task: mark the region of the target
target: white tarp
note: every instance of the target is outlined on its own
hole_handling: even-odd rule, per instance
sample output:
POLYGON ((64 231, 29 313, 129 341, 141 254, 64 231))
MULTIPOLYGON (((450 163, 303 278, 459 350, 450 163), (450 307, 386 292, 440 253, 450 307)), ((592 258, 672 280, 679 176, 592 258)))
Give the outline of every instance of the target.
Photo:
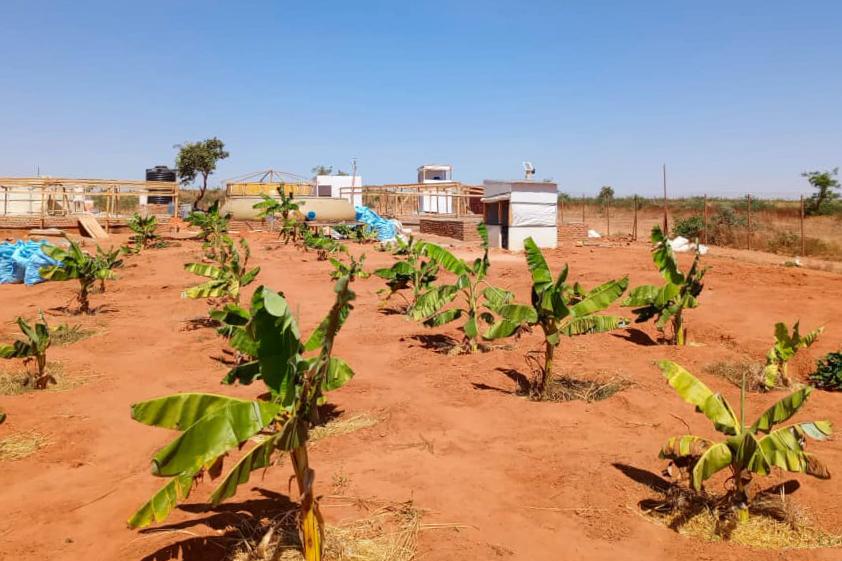
POLYGON ((557 210, 555 206, 541 203, 533 203, 513 202, 511 208, 512 221, 510 225, 514 227, 531 226, 556 226, 557 222, 557 210))

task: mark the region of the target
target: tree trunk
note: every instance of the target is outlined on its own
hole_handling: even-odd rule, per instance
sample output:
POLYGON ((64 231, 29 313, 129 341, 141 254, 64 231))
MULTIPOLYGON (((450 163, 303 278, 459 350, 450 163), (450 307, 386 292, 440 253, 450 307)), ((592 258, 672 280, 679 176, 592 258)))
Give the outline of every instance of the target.
POLYGON ((309 466, 308 455, 306 445, 293 449, 290 454, 300 494, 299 530, 305 561, 320 561, 322 557, 323 543, 323 521, 313 489, 315 473, 309 466))
POLYGON ((89 293, 89 284, 86 282, 81 282, 79 295, 80 313, 86 314, 90 314, 89 293))
POLYGON ((193 210, 199 210, 199 204, 203 199, 205 195, 207 189, 208 173, 202 173, 203 180, 203 184, 200 188, 199 193, 196 199, 193 204, 193 210))
POLYGON ((674 317, 673 321, 674 335, 674 341, 677 346, 685 346, 685 329, 683 325, 682 311, 679 311, 674 317))
POLYGON ((735 473, 735 478, 736 494, 735 498, 738 502, 735 506, 736 510, 737 520, 739 523, 743 523, 749 520, 748 498, 742 478, 742 470, 737 470, 735 473))

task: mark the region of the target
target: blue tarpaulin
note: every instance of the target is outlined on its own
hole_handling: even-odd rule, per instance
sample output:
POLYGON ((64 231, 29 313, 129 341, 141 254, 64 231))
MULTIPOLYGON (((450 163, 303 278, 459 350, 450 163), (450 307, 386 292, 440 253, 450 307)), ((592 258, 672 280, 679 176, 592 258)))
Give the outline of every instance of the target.
POLYGON ((356 220, 365 224, 378 233, 378 240, 382 242, 393 240, 396 236, 396 229, 394 224, 380 216, 370 208, 362 206, 355 206, 356 216, 356 220))
POLYGON ((27 285, 32 285, 43 281, 40 274, 41 267, 58 264, 58 262, 45 255, 41 249, 46 242, 42 241, 19 240, 13 243, 4 242, 0 243, 0 284, 23 283, 27 285))

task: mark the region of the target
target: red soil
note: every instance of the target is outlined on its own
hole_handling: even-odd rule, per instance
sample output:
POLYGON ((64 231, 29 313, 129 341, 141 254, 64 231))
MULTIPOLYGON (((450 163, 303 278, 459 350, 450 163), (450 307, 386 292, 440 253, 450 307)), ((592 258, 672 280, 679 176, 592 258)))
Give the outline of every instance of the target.
MULTIPOLYGON (((801 320, 805 327, 827 325, 826 333, 791 372, 805 374, 811 359, 840 346, 841 277, 829 273, 743 263, 710 255, 705 261, 712 266, 700 308, 687 313, 692 346, 679 349, 647 344, 654 331, 650 323, 634 335, 621 332, 564 340, 557 354, 557 371, 585 376, 600 372, 625 376, 635 382, 631 388, 603 402, 535 403, 513 396, 514 382, 502 372, 510 368, 528 375, 523 353, 540 345, 537 332, 513 343, 513 348, 468 356, 441 355, 423 342, 436 333, 459 337, 454 327, 432 330, 379 310, 377 278, 358 281, 356 306, 339 338, 336 352, 354 367, 357 377, 329 398, 345 416, 370 412, 383 418, 376 426, 316 443, 311 457, 320 493, 331 494, 334 475, 348 478, 345 495, 394 501, 412 500, 427 511, 424 522, 461 524, 460 529, 433 529, 421 533, 421 549, 425 559, 623 559, 636 560, 839 559, 839 551, 749 551, 736 545, 702 543, 681 536, 642 517, 636 503, 653 494, 612 464, 623 464, 658 474, 664 467, 656 452, 669 436, 686 432, 679 416, 697 433, 713 435, 708 422, 675 396, 653 363, 660 358, 675 360, 736 402, 737 390, 726 381, 704 373, 703 367, 718 360, 761 359, 770 344, 773 322, 801 320)), ((51 317, 51 323, 80 322, 100 330, 94 337, 51 351, 68 377, 94 376, 74 389, 0 397, 9 419, 0 428, 0 439, 19 431, 37 431, 49 437, 49 445, 23 460, 1 463, 0 560, 220 559, 223 554, 224 530, 235 514, 257 516, 290 507, 286 499, 269 500, 256 488, 289 495, 289 462, 257 475, 216 513, 194 509, 172 513, 166 532, 144 533, 128 530, 124 521, 164 482, 149 475, 150 458, 173 434, 133 422, 128 415, 131 402, 180 391, 209 391, 254 397, 258 387, 220 387, 224 367, 211 358, 220 354, 222 342, 211 329, 185 330, 186 320, 203 316, 207 304, 178 297, 193 280, 181 265, 198 254, 198 242, 183 242, 180 246, 134 256, 105 294, 92 297, 108 310, 89 318, 51 317)), ((253 261, 263 267, 259 282, 283 291, 299 312, 304 332, 308 332, 329 308, 333 296, 328 275, 330 265, 266 237, 252 236, 253 261)), ((547 253, 554 271, 569 261, 572 278, 589 287, 628 272, 632 285, 659 281, 644 244, 619 248, 563 248, 547 253)), ((16 330, 10 322, 18 315, 34 316, 37 309, 63 305, 73 297, 73 283, 50 283, 32 287, 0 286, 0 340, 7 340, 16 330)), ((794 496, 827 531, 842 532, 842 489, 834 482, 775 474, 769 484, 795 478, 803 484, 794 496)), ((493 252, 490 281, 528 299, 529 278, 522 255, 493 252)), ((800 418, 828 418, 842 428, 842 396, 815 391, 800 418)), ((842 466, 842 444, 837 440, 811 446, 833 471, 842 466)), ((758 413, 782 394, 749 396, 749 411, 758 413)), ((356 514, 325 501, 324 512, 329 521, 356 514)), ((368 267, 385 266, 392 257, 368 250, 368 267)), ((204 482, 188 502, 201 505, 212 486, 204 482)), ((460 248, 462 255, 477 254, 476 249, 460 248)))

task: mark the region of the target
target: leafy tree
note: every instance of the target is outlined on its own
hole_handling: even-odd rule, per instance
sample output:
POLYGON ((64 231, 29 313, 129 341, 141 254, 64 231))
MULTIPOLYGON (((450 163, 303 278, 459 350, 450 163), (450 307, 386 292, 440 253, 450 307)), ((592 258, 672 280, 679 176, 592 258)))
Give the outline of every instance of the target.
POLYGON ((838 167, 832 170, 822 171, 811 171, 802 173, 802 177, 805 177, 813 188, 818 191, 811 196, 811 203, 807 210, 810 215, 821 214, 830 202, 839 197, 837 191, 840 187, 840 182, 835 178, 838 174, 838 167))
POLYGON ((727 498, 736 511, 738 520, 745 521, 749 518, 750 496, 748 489, 754 475, 762 476, 769 475, 775 466, 789 472, 804 473, 827 480, 831 475, 826 467, 813 455, 803 450, 807 437, 823 441, 833 432, 829 421, 801 422, 774 429, 775 425, 785 422, 797 413, 813 390, 809 387, 804 387, 781 399, 768 409, 751 425, 746 425, 745 412, 745 377, 741 389, 739 418, 725 397, 713 392, 685 369, 672 361, 661 361, 659 365, 668 382, 683 400, 695 406, 697 411, 712 421, 715 429, 727 436, 724 441, 715 442, 703 437, 689 434, 670 438, 659 454, 661 458, 689 463, 690 484, 698 492, 702 490, 703 483, 717 472, 726 469, 730 471, 734 487, 727 498))
POLYGON ((215 137, 195 142, 187 142, 181 145, 175 145, 179 150, 176 160, 176 166, 181 184, 186 186, 191 184, 201 175, 202 182, 199 188, 199 193, 193 204, 193 209, 197 210, 201 201, 204 197, 208 187, 208 176, 214 172, 219 161, 229 157, 229 153, 224 150, 224 143, 219 139, 215 137))
POLYGON ((564 267, 554 281, 548 265, 541 251, 530 236, 524 242, 525 257, 532 277, 531 306, 508 302, 498 310, 502 319, 493 326, 489 335, 501 337, 510 335, 518 325, 524 324, 541 326, 544 337, 544 363, 539 369, 539 375, 533 383, 532 396, 541 400, 549 398, 555 350, 560 343, 562 335, 570 337, 591 333, 605 332, 622 327, 627 321, 614 315, 597 315, 622 295, 628 285, 628 277, 610 281, 588 291, 576 283, 572 286, 567 284, 568 266, 564 267))
POLYGON ((637 315, 636 322, 645 322, 655 316, 657 329, 663 333, 668 323, 672 323, 672 332, 671 343, 680 346, 685 344, 684 310, 698 307, 698 298, 703 288, 702 280, 707 270, 700 267, 700 254, 698 250, 690 268, 686 275, 679 270, 675 255, 660 227, 656 225, 652 228, 651 239, 654 246, 652 253, 654 262, 666 282, 663 286, 645 285, 633 289, 621 306, 634 308, 633 313, 637 315))
POLYGON ((414 320, 423 322, 427 327, 441 326, 464 317, 465 321, 460 328, 463 333, 463 347, 470 352, 475 352, 479 349, 480 333, 480 320, 490 325, 495 321, 493 312, 514 297, 510 292, 493 287, 485 281, 490 265, 488 257, 488 236, 485 224, 481 223, 476 227, 481 238, 484 253, 482 258, 477 258, 471 263, 458 258, 442 247, 430 242, 418 242, 419 253, 427 256, 438 266, 456 276, 456 282, 452 284, 432 287, 416 298, 408 313, 414 320), (461 295, 462 303, 456 306, 448 306, 461 295))
POLYGON ((311 169, 311 174, 312 172, 314 178, 320 175, 332 175, 333 171, 333 166, 317 165, 311 169))
POLYGON ((421 294, 430 289, 437 278, 440 266, 433 260, 424 260, 422 253, 423 245, 415 243, 411 237, 409 242, 394 252, 396 255, 405 250, 406 258, 395 262, 391 267, 376 269, 373 274, 385 280, 388 291, 383 301, 387 301, 395 294, 400 294, 407 304, 407 310, 411 309, 421 294), (411 289, 412 293, 412 300, 408 299, 399 291, 411 289))
POLYGON ((56 246, 46 245, 41 250, 49 257, 59 262, 58 265, 42 267, 40 274, 43 279, 55 281, 64 281, 74 279, 79 281, 79 291, 77 297, 79 304, 79 313, 89 314, 93 312, 90 306, 89 296, 91 289, 97 281, 112 280, 116 278, 112 270, 113 264, 109 264, 108 260, 91 256, 83 251, 76 242, 70 241, 67 251, 56 246))
POLYGON ((48 383, 56 383, 55 378, 46 372, 47 357, 46 353, 51 343, 51 332, 43 314, 40 312, 40 322, 36 322, 33 327, 21 317, 17 317, 16 321, 25 338, 14 341, 12 345, 0 345, 0 358, 8 359, 23 358, 25 363, 34 361, 36 368, 36 375, 28 373, 24 385, 32 384, 35 389, 44 389, 48 383))
POLYGON ((278 190, 278 199, 262 194, 263 201, 257 203, 252 207, 259 210, 258 217, 264 219, 269 217, 276 218, 280 215, 281 221, 281 236, 287 244, 291 239, 294 243, 297 239, 299 231, 299 221, 296 216, 304 202, 294 202, 292 194, 288 195, 281 186, 278 190))
POLYGON ((260 266, 248 270, 248 263, 250 256, 250 247, 245 239, 240 240, 240 252, 230 239, 224 242, 218 255, 217 264, 213 265, 205 263, 185 263, 185 270, 205 278, 210 279, 201 284, 187 289, 181 295, 192 299, 205 298, 221 299, 238 303, 241 289, 253 282, 260 271, 260 266))
POLYGON ((228 235, 230 218, 230 214, 223 215, 220 210, 220 206, 219 201, 215 201, 206 211, 195 210, 188 215, 186 220, 191 225, 200 229, 204 248, 208 257, 213 260, 216 259, 216 255, 224 244, 231 241, 228 235))
POLYGON ((811 382, 819 389, 830 391, 842 391, 842 352, 831 352, 824 356, 821 360, 817 361, 816 370, 810 377, 811 382))
POLYGON ((764 370, 762 384, 767 389, 774 389, 780 382, 788 386, 790 382, 787 373, 788 363, 794 356, 799 349, 811 346, 823 331, 823 326, 803 336, 799 332, 799 322, 795 322, 791 336, 785 324, 780 322, 775 325, 775 343, 768 353, 764 370))
POLYGON ((599 192, 597 196, 597 201, 603 206, 614 200, 615 191, 613 187, 606 185, 601 187, 599 192))
POLYGON ((315 472, 310 465, 307 444, 310 428, 320 421, 318 405, 324 401, 325 393, 343 386, 354 374, 348 363, 332 355, 335 338, 350 311, 354 293, 350 290, 348 277, 341 277, 335 285, 336 299, 329 313, 307 339, 302 338, 289 305, 282 295, 264 287, 256 289, 249 311, 244 312, 246 323, 231 340, 232 345, 255 359, 232 369, 224 380, 228 383, 252 384, 256 379, 262 381, 266 389, 258 399, 250 400, 203 393, 184 393, 137 403, 132 406, 132 418, 143 424, 182 431, 180 435, 153 457, 153 475, 171 479, 129 519, 129 526, 136 528, 163 521, 180 501, 187 498, 196 479, 207 473, 214 478, 222 473, 223 463, 228 453, 254 442, 222 479, 210 496, 211 503, 216 505, 235 494, 238 486, 248 482, 251 472, 271 467, 278 453, 289 453, 300 495, 298 526, 305 559, 320 560, 323 546, 323 524, 314 487, 315 472))

